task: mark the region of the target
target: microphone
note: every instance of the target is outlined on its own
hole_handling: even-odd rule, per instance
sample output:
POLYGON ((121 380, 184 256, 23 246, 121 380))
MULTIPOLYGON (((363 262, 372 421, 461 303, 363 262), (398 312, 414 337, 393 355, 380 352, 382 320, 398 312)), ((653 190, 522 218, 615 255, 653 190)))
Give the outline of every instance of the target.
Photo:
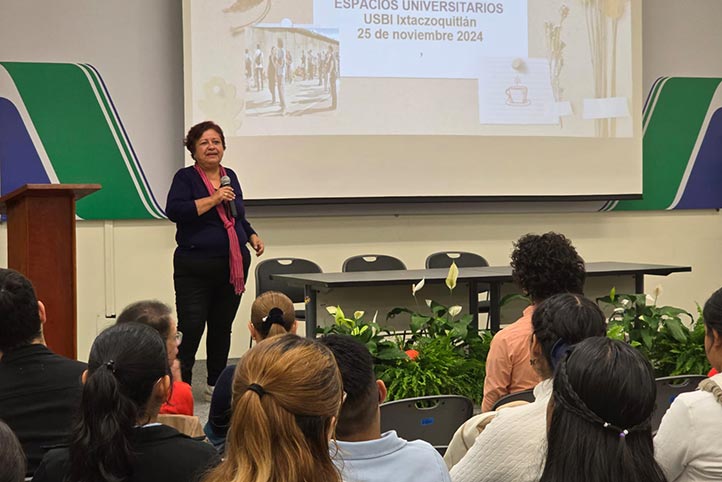
MULTIPOLYGON (((236 218, 238 216, 237 212, 237 208, 233 199, 232 201, 228 201, 227 203, 230 208, 230 210, 232 217, 236 218)), ((227 176, 222 176, 220 182, 220 186, 222 187, 231 185, 231 181, 230 177, 226 175, 227 176)))

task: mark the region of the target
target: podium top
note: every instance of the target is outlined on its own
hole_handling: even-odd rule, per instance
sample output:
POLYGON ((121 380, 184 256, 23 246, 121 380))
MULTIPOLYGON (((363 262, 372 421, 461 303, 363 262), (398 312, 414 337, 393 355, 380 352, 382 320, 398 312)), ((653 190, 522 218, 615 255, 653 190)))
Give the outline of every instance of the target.
POLYGON ((19 199, 26 196, 37 197, 46 197, 61 196, 67 193, 72 193, 76 201, 102 188, 101 184, 26 184, 0 198, 0 214, 6 213, 8 203, 19 199))

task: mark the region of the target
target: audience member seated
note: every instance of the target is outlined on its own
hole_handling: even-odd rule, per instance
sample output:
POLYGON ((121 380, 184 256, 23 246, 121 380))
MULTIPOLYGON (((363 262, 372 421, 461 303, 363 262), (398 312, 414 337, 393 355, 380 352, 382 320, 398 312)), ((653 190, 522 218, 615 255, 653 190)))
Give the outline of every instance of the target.
MULTIPOLYGON (((722 433, 722 374, 716 374, 700 383, 698 391, 680 394, 674 401, 664 416, 654 440, 657 460, 671 482, 693 481, 722 480, 722 445, 719 440, 722 433)), ((718 372, 722 369, 722 288, 713 294, 704 306, 703 313, 706 334, 704 343, 707 356, 713 368, 718 372)))
POLYGON ((81 389, 81 375, 87 365, 55 354, 45 346, 42 327, 46 320, 45 308, 42 302, 38 301, 33 287, 29 280, 19 273, 8 269, 0 269, 0 419, 4 420, 17 436, 28 459, 27 476, 33 474, 48 447, 66 442, 72 419, 79 402, 81 389))
POLYGON ((533 332, 531 338, 531 365, 542 380, 534 389, 535 401, 526 405, 500 411, 479 436, 466 455, 451 470, 453 482, 537 481, 542 470, 545 451, 547 403, 552 394, 552 376, 557 365, 573 345, 589 337, 604 337, 606 332, 606 322, 603 313, 595 303, 581 295, 566 293, 552 296, 538 305, 532 316, 533 332))
POLYGON ((462 460, 468 451, 474 444, 477 438, 494 419, 499 412, 507 409, 530 404, 530 402, 523 400, 517 400, 502 404, 494 411, 483 412, 473 416, 458 428, 454 434, 443 456, 446 465, 450 469, 462 460))
POLYGON ((26 464, 25 455, 18 439, 9 427, 0 419, 0 482, 24 482, 26 471, 26 464))
MULTIPOLYGON (((297 325, 293 303, 287 296, 279 292, 269 291, 258 296, 254 301, 251 308, 251 320, 248 324, 251 337, 256 343, 269 337, 290 333, 295 334, 297 325)), ((230 423, 232 384, 235 365, 230 365, 223 370, 217 381, 211 401, 208 423, 204 426, 204 432, 209 440, 219 452, 223 454, 226 435, 230 423)))
POLYGON ((194 401, 191 386, 182 381, 179 360, 177 359, 178 347, 182 340, 182 333, 177 330, 177 323, 172 314, 172 309, 167 305, 157 300, 146 300, 134 303, 126 307, 118 317, 116 323, 136 322, 147 325, 156 330, 166 342, 166 346, 172 377, 172 388, 169 399, 161 406, 160 413, 165 414, 194 415, 194 401))
POLYGON ((341 482, 341 477, 329 454, 329 444, 343 399, 343 385, 334 357, 330 350, 316 341, 290 334, 265 339, 243 355, 236 368, 233 381, 233 414, 226 441, 225 458, 219 466, 209 473, 203 482, 341 482))
POLYGON ((537 373, 530 364, 529 341, 532 331, 531 319, 535 306, 550 296, 560 293, 571 293, 582 294, 585 277, 585 269, 584 262, 568 239, 560 234, 551 232, 541 235, 526 234, 516 242, 511 257, 512 277, 525 295, 531 299, 532 305, 525 309, 521 318, 495 335, 492 341, 486 364, 486 378, 484 382, 484 397, 481 411, 489 411, 502 396, 532 388, 540 381, 537 373))
POLYGON ((665 482, 665 477, 659 465, 655 462, 650 421, 655 406, 656 390, 654 375, 651 365, 640 352, 626 343, 604 337, 593 337, 580 342, 558 366, 554 378, 552 398, 549 403, 549 414, 546 463, 540 482, 576 481, 593 482, 665 482))
POLYGON ((386 397, 386 388, 383 381, 375 379, 372 358, 367 348, 350 336, 327 335, 320 342, 329 347, 335 356, 342 376, 344 390, 347 396, 342 406, 336 427, 337 442, 331 445, 331 452, 345 482, 435 482, 450 481, 448 470, 437 450, 426 442, 419 440, 407 441, 400 437, 392 430, 382 434, 380 430, 380 405, 386 397))
POLYGON ((168 399, 171 383, 165 340, 153 329, 145 325, 129 322, 115 325, 103 331, 93 343, 89 357, 88 370, 83 373, 83 389, 78 418, 73 428, 69 445, 51 450, 46 454, 33 479, 38 482, 89 482, 112 481, 141 482, 196 482, 208 468, 218 462, 218 456, 210 445, 190 438, 167 426, 157 423, 157 416, 161 405, 168 399))

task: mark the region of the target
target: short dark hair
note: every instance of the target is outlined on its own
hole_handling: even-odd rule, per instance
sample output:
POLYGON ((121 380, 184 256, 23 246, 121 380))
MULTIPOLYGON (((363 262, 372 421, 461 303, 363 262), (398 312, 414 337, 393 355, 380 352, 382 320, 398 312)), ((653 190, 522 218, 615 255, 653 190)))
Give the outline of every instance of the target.
POLYGON ((722 336, 722 288, 720 288, 711 295, 704 305, 703 314, 703 320, 708 329, 707 332, 708 337, 713 338, 712 331, 716 332, 718 336, 722 336))
POLYGON ((533 303, 538 303, 552 295, 566 292, 582 294, 585 280, 585 268, 584 261, 573 246, 570 240, 561 234, 549 232, 541 235, 527 234, 523 236, 515 243, 511 258, 512 275, 514 280, 531 298, 533 303))
POLYGON ((130 322, 135 322, 147 325, 158 331, 164 340, 168 338, 170 334, 172 321, 172 309, 166 304, 156 300, 143 300, 128 305, 121 313, 116 320, 116 324, 120 324, 130 322))
POLYGON ((346 335, 331 334, 321 338, 320 342, 328 347, 334 354, 342 378, 344 391, 348 394, 341 408, 336 428, 336 435, 342 439, 352 436, 368 428, 377 412, 378 406, 378 394, 372 356, 367 348, 353 337, 346 335))
POLYGON ((195 151, 195 146, 197 142, 207 130, 215 130, 220 136, 223 148, 226 149, 226 143, 224 134, 222 128, 217 124, 209 120, 198 123, 190 128, 184 140, 184 145, 194 159, 195 151))
POLYGON ((14 433, 6 423, 0 420, 0 460, 2 463, 0 466, 0 481, 5 482, 23 482, 26 474, 26 458, 21 445, 18 439, 14 433))
POLYGON ((0 269, 0 351, 6 352, 18 347, 27 345, 41 335, 41 322, 38 307, 38 301, 32 284, 27 278, 17 271, 10 269, 0 269))
POLYGON ((547 435, 547 458, 540 482, 579 480, 590 482, 643 481, 662 482, 667 480, 655 460, 650 420, 655 407, 656 387, 652 366, 640 352, 626 343, 604 337, 592 337, 581 341, 559 365, 554 377, 552 405, 553 409, 547 435))
POLYGON ((563 293, 549 297, 538 305, 534 311, 532 317, 533 332, 542 349, 543 356, 548 366, 553 372, 561 357, 566 354, 569 347, 587 338, 595 336, 606 336, 606 321, 603 313, 597 304, 581 295, 568 293, 563 293))

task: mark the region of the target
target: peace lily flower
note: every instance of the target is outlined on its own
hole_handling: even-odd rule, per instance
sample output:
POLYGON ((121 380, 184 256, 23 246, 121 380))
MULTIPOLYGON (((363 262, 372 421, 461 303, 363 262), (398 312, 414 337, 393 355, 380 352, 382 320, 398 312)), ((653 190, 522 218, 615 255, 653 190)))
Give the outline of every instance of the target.
POLYGON ((447 277, 445 281, 446 285, 451 292, 456 286, 459 273, 458 267, 456 266, 455 262, 452 261, 447 277))
POLYGON ((430 299, 426 299, 425 302, 427 306, 427 307, 431 308, 432 302, 432 300, 430 299))
POLYGON ((415 296, 417 292, 421 290, 424 286, 425 282, 425 278, 423 278, 416 284, 412 284, 412 295, 415 296))
POLYGON ((661 284, 657 284, 659 285, 656 285, 653 291, 653 295, 656 303, 656 301, 662 293, 663 292, 663 288, 661 284))
POLYGON ((337 312, 337 308, 334 306, 328 306, 327 305, 326 310, 330 315, 335 316, 337 312))
POLYGON ((354 312, 354 319, 357 320, 361 319, 364 316, 365 312, 360 310, 354 312))
POLYGON ((372 323, 376 323, 377 320, 378 310, 377 310, 374 315, 373 320, 372 318, 372 323))
POLYGON ((458 315, 462 311, 462 307, 459 305, 455 305, 450 307, 449 306, 448 312, 450 316, 454 317, 458 315))

